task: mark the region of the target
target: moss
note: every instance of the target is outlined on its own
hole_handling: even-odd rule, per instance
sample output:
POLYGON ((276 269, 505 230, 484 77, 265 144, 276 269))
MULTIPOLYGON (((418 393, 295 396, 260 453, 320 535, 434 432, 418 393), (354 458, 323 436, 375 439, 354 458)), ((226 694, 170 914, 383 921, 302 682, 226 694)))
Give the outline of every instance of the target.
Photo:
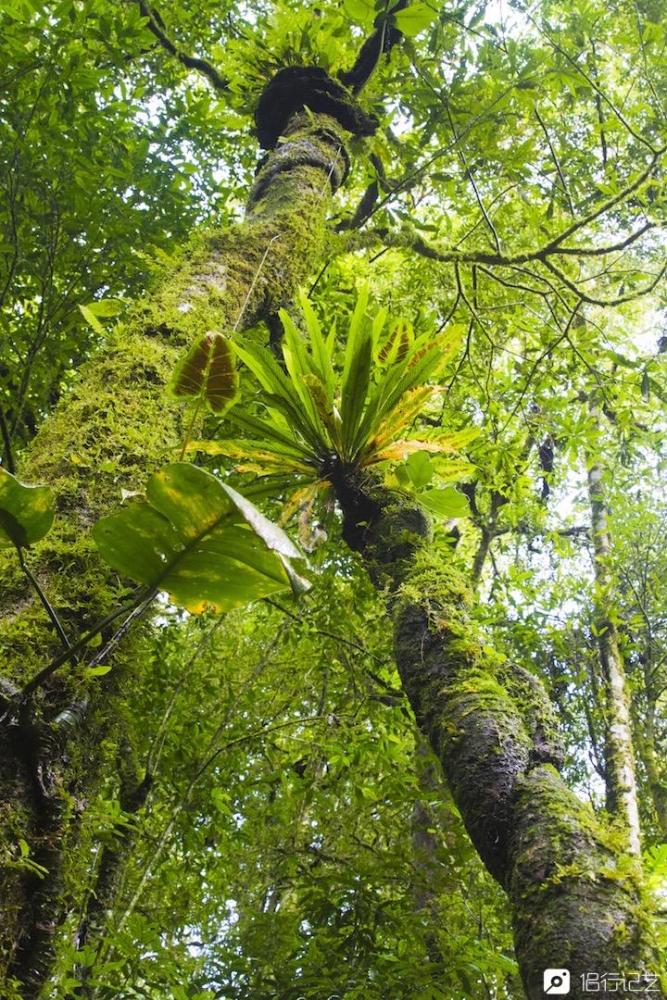
POLYGON ((657 955, 653 953, 643 925, 644 902, 637 862, 619 853, 619 835, 601 825, 590 808, 567 788, 554 768, 542 765, 531 770, 519 780, 512 844, 513 868, 509 884, 514 913, 515 943, 528 996, 541 997, 543 967, 567 965, 575 983, 584 972, 625 973, 640 968, 657 971, 657 955))

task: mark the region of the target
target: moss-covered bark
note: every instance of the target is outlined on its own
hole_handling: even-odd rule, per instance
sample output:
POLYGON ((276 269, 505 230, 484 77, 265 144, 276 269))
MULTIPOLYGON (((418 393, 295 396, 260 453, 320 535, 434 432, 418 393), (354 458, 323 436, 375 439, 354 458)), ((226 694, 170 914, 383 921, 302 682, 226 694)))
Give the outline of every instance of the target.
MULTIPOLYGON (((429 545, 431 525, 415 503, 385 490, 374 480, 359 477, 336 484, 345 517, 344 536, 350 545, 363 554, 374 583, 385 590, 394 623, 397 666, 418 723, 437 754, 472 841, 489 871, 507 891, 512 911, 516 952, 528 1000, 542 1000, 544 969, 566 967, 572 974, 572 997, 585 997, 580 977, 587 973, 659 972, 658 959, 651 946, 636 862, 623 852, 624 837, 599 823, 591 810, 568 789, 559 773, 563 758, 554 713, 546 693, 538 679, 487 648, 468 616, 472 596, 466 579, 429 545)), ((665 994, 639 987, 632 994, 647 999, 665 994)))
POLYGON ((652 690, 653 678, 648 677, 647 682, 647 710, 643 725, 637 735, 638 745, 645 770, 654 810, 659 834, 662 840, 667 842, 667 762, 664 755, 660 755, 657 750, 658 742, 656 734, 656 708, 652 690))
MULTIPOLYGON (((625 666, 612 610, 613 602, 612 574, 610 569, 611 541, 602 478, 602 467, 588 455, 588 489, 591 512, 592 539, 595 557, 596 609, 596 625, 599 656, 605 683, 605 761, 608 810, 619 816, 625 826, 629 852, 639 854, 641 849, 640 826, 635 767, 625 666)), ((591 407, 592 418, 597 419, 597 410, 591 407)))
MULTIPOLYGON (((245 221, 233 227, 197 236, 168 271, 154 294, 138 304, 127 322, 119 326, 82 370, 25 455, 18 473, 25 482, 49 482, 57 495, 58 514, 55 528, 30 556, 30 564, 72 638, 121 600, 124 585, 100 563, 89 537, 90 526, 102 514, 120 505, 123 490, 139 490, 153 469, 176 456, 182 433, 182 409, 167 399, 164 387, 180 351, 203 331, 250 327, 288 303, 297 287, 320 261, 325 245, 325 220, 332 194, 343 180, 347 165, 342 128, 331 116, 299 113, 291 116, 279 146, 267 155, 251 190, 245 221)), ((92 683, 71 663, 53 676, 19 718, 0 727, 0 831, 4 866, 0 889, 0 991, 5 996, 37 997, 50 967, 55 937, 67 903, 77 898, 86 869, 85 805, 98 783, 98 775, 113 769, 117 743, 117 703, 122 697, 122 673, 133 669, 142 635, 138 631, 126 641, 110 675, 92 683), (41 878, 21 860, 20 841, 30 846, 30 858, 49 871, 41 878)), ((0 641, 4 700, 59 651, 58 641, 40 604, 11 556, 0 561, 0 641)))

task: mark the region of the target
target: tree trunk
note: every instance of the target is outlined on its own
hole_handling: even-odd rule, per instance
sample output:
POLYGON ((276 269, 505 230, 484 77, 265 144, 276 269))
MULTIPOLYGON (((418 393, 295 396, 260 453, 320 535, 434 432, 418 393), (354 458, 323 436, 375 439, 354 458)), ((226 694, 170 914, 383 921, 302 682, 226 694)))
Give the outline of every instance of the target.
POLYGON ((596 592, 596 625, 598 648, 605 684, 606 717, 605 722, 605 763, 608 811, 619 818, 626 832, 628 852, 639 856, 641 849, 639 814, 630 714, 626 686, 625 666, 618 639, 618 635, 611 611, 613 605, 612 578, 609 563, 611 543, 602 479, 602 470, 599 464, 591 463, 588 470, 588 488, 590 505, 596 592))
MULTIPOLYGON (((437 816, 430 800, 435 792, 442 791, 442 780, 438 763, 434 760, 431 748, 422 735, 418 734, 415 750, 415 768, 419 788, 430 799, 415 799, 411 817, 412 853, 415 876, 412 894, 415 917, 424 930, 423 936, 427 959, 435 969, 443 960, 439 939, 439 930, 442 923, 440 909, 442 903, 443 889, 447 882, 447 875, 443 871, 443 847, 449 833, 446 825, 451 825, 451 816, 443 810, 437 816)), ((450 878, 448 891, 455 892, 454 880, 450 878)))
MULTIPOLYGON (((183 348, 204 331, 248 328, 286 304, 324 254, 326 216, 333 193, 345 177, 347 163, 342 126, 328 114, 292 113, 278 146, 265 157, 249 197, 244 223, 197 236, 165 275, 156 293, 136 306, 128 322, 117 327, 97 354, 82 369, 75 383, 31 444, 19 471, 23 481, 50 483, 57 497, 58 513, 55 528, 30 556, 30 564, 72 639, 116 605, 124 590, 116 575, 102 565, 88 536, 95 519, 120 505, 122 489, 138 490, 155 467, 175 458, 183 427, 181 408, 167 401, 164 386, 183 348)), ((81 891, 76 883, 68 884, 68 857, 92 846, 81 835, 81 815, 105 767, 112 768, 118 742, 114 700, 122 696, 122 676, 138 661, 141 630, 134 629, 108 678, 90 682, 71 663, 60 668, 17 719, 0 727, 0 820, 6 865, 0 883, 0 980, 6 975, 4 996, 38 997, 52 963, 55 937, 64 913, 64 897, 81 891), (30 847, 30 859, 48 869, 43 878, 27 865, 18 848, 21 841, 30 847)), ((13 558, 0 560, 0 638, 4 675, 12 680, 0 689, 5 701, 59 651, 53 629, 13 558)))
MULTIPOLYGON (((656 702, 653 689, 655 685, 650 677, 645 677, 647 707, 645 716, 641 722, 641 729, 638 735, 638 747, 645 770, 658 827, 660 837, 663 842, 667 842, 667 769, 665 765, 665 756, 658 751, 658 741, 656 731, 656 702)), ((648 672, 645 667, 645 676, 648 672)))
MULTIPOLYGON (((344 515, 344 536, 349 545, 362 554, 374 584, 386 592, 395 632, 395 650, 399 671, 419 725, 438 756, 471 839, 488 870, 507 891, 512 913, 516 954, 528 1000, 543 1000, 543 970, 565 968, 571 973, 572 997, 585 997, 581 976, 592 974, 658 973, 658 958, 644 934, 646 922, 637 868, 623 853, 625 845, 566 787, 559 772, 563 759, 554 712, 541 683, 531 673, 504 660, 484 643, 469 618, 470 588, 460 573, 432 548, 429 520, 414 501, 384 489, 377 481, 359 474, 340 478, 335 487, 344 515)), ((665 995, 644 985, 634 989, 633 995, 647 999, 665 995)))

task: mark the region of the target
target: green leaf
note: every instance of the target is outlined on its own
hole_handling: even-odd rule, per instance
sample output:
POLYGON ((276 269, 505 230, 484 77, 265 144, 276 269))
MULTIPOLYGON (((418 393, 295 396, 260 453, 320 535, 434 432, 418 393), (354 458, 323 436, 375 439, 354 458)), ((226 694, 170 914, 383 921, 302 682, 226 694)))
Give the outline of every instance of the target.
POLYGON ((331 347, 326 341, 322 333, 320 325, 311 303, 307 295, 301 291, 299 298, 299 302, 309 335, 312 349, 312 355, 315 368, 326 388, 330 404, 333 400, 335 383, 331 347))
POLYGON ((360 423, 369 386, 373 343, 365 316, 368 299, 368 288, 364 287, 360 292, 351 321, 347 337, 341 392, 341 412, 343 445, 350 458, 354 451, 356 433, 360 423))
POLYGON ((85 676, 90 677, 97 677, 104 676, 110 672, 112 668, 111 663, 106 665, 99 665, 94 667, 90 667, 86 668, 84 672, 85 676))
POLYGON ((283 344, 283 357, 295 391, 299 397, 311 424, 321 435, 322 431, 320 425, 318 409, 307 387, 305 380, 313 376, 318 377, 317 373, 313 366, 300 333, 285 310, 281 310, 280 313, 285 333, 283 344))
POLYGON ((306 458, 311 455, 311 451, 287 432, 287 424, 284 432, 277 427, 275 421, 272 423, 245 413, 238 409, 227 415, 227 419, 232 423, 248 431, 258 434, 262 438, 280 445, 306 458))
POLYGON ((394 17, 397 28, 406 36, 412 37, 418 34, 438 18, 438 10, 423 2, 417 2, 396 13, 394 17))
POLYGON ((441 489, 433 489, 419 494, 419 501, 428 511, 443 519, 464 517, 469 516, 470 512, 468 501, 465 495, 452 486, 441 489))
POLYGON ((286 589, 304 589, 307 585, 291 567, 290 560, 300 558, 299 552, 285 533, 261 514, 248 500, 207 472, 187 463, 174 463, 154 474, 149 481, 145 499, 131 503, 126 509, 101 519, 93 528, 93 538, 103 558, 119 572, 151 588, 167 590, 175 603, 193 613, 211 610, 221 612, 286 589))
POLYGON ((235 343, 236 352, 245 365, 253 372, 266 394, 265 399, 283 415, 294 429, 299 431, 310 443, 314 449, 320 448, 322 443, 321 431, 318 426, 314 426, 308 412, 304 410, 301 398, 291 380, 285 374, 270 351, 255 344, 249 343, 242 345, 235 343))
POLYGON ((109 318, 117 315, 122 311, 124 304, 122 300, 110 298, 95 301, 88 303, 84 308, 96 317, 109 318))
POLYGON ((47 486, 29 486, 22 483, 6 470, 0 466, 0 547, 11 545, 23 548, 35 543, 47 534, 53 522, 54 516, 54 501, 52 489, 47 486))
POLYGON ((78 308, 86 321, 97 333, 104 334, 104 329, 102 325, 99 321, 90 307, 79 304, 78 308))
POLYGON ((434 472, 432 463, 428 455, 424 452, 416 452, 408 458, 405 464, 410 480, 416 489, 420 489, 427 484, 432 479, 434 472))
POLYGON ((373 3, 368 0, 343 0, 343 7, 346 14, 353 20, 361 24, 371 24, 375 16, 375 11, 373 3))

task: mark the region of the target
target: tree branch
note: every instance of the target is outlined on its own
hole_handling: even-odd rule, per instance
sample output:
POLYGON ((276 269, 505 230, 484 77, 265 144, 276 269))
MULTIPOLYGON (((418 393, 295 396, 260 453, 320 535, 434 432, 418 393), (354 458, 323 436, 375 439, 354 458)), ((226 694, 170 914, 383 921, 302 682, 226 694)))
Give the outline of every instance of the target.
POLYGON ((49 601, 36 578, 26 563, 24 555, 20 545, 16 549, 19 563, 24 573, 37 594, 39 599, 60 639, 63 646, 66 651, 70 651, 70 644, 66 634, 55 610, 49 601))
POLYGON ((388 17, 403 9, 407 6, 408 0, 399 0, 389 9, 385 8, 375 20, 375 30, 363 43, 354 63, 350 70, 339 73, 339 78, 343 84, 351 89, 353 94, 358 94, 370 78, 376 67, 381 55, 390 52, 394 45, 402 39, 403 35, 399 29, 388 23, 388 17))
POLYGON ((222 78, 213 65, 206 60, 188 54, 179 49, 166 33, 164 22, 159 14, 151 9, 150 5, 144 0, 138 0, 141 13, 148 21, 147 27, 157 39, 162 48, 177 59, 182 65, 205 76, 216 91, 221 92, 227 91, 229 82, 222 78))

